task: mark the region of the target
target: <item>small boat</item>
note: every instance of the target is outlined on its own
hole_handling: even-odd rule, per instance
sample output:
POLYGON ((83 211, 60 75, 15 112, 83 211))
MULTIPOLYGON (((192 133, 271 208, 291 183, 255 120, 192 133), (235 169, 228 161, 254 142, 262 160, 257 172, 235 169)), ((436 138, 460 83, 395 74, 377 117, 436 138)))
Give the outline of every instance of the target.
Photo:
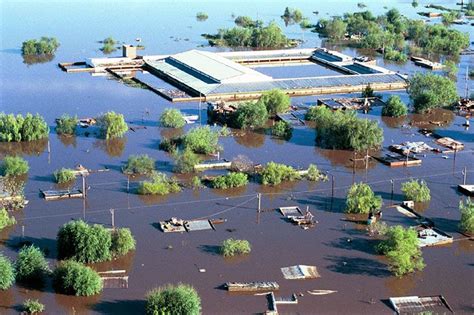
POLYGON ((333 290, 308 290, 307 293, 311 295, 325 295, 335 293, 337 293, 337 291, 333 290))

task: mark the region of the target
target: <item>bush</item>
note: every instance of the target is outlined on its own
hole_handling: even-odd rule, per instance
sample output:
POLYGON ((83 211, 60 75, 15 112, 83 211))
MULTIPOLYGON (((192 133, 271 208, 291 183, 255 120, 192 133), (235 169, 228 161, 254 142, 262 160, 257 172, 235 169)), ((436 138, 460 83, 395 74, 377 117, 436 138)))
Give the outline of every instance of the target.
POLYGON ((0 142, 11 142, 30 141, 39 140, 47 137, 49 133, 49 128, 43 117, 38 114, 34 116, 29 113, 24 117, 20 115, 15 116, 12 114, 7 115, 3 113, 0 113, 0 142))
POLYGON ((202 182, 202 181, 199 176, 193 176, 191 180, 191 185, 193 189, 197 189, 205 187, 204 186, 202 182))
POLYGON ((418 236, 416 231, 412 228, 405 229, 401 226, 396 226, 388 229, 386 233, 386 240, 382 241, 376 246, 376 250, 387 257, 389 262, 389 268, 395 275, 399 277, 417 270, 421 270, 424 268, 424 264, 422 254, 418 244, 418 236))
POLYGON ((446 74, 450 79, 455 80, 459 69, 458 68, 455 62, 454 62, 450 60, 446 60, 443 64, 445 76, 446 74))
POLYGON ((406 105, 402 102, 399 96, 393 95, 391 96, 390 96, 386 104, 383 108, 382 111, 382 115, 385 116, 395 117, 399 117, 407 115, 408 111, 408 109, 406 105))
POLYGON ((181 152, 176 154, 176 164, 174 168, 174 171, 180 173, 190 173, 194 172, 194 169, 195 165, 200 163, 201 162, 201 158, 197 155, 191 150, 191 149, 187 148, 181 152))
POLYGON ((461 213, 461 217, 459 225, 460 230, 463 232, 470 234, 474 234, 474 203, 469 197, 465 202, 461 201, 460 200, 459 208, 461 213))
POLYGON ((421 113, 436 108, 448 107, 455 103, 459 98, 455 83, 448 78, 427 72, 427 74, 417 73, 410 79, 409 84, 408 92, 413 102, 415 111, 421 113))
POLYGON ((64 261, 53 271, 53 285, 56 291, 66 294, 81 296, 90 296, 95 295, 101 292, 103 287, 102 281, 98 273, 93 269, 75 261, 64 261))
POLYGON ((386 50, 384 54, 384 59, 397 62, 405 62, 408 60, 408 56, 404 53, 397 50, 391 49, 387 50, 386 50))
POLYGON ((21 157, 13 156, 6 156, 0 166, 0 174, 3 176, 17 176, 25 174, 29 171, 29 167, 28 162, 21 157))
POLYGON ((422 179, 422 181, 414 180, 410 180, 410 181, 403 183, 402 182, 402 187, 401 189, 407 199, 407 200, 411 200, 415 202, 426 202, 430 200, 431 198, 430 194, 430 190, 427 185, 422 179))
POLYGON ((160 117, 160 123, 163 127, 174 128, 179 128, 183 127, 186 123, 186 122, 183 116, 179 110, 171 108, 169 108, 164 110, 160 117))
POLYGON ((51 55, 55 53, 60 44, 55 37, 42 37, 38 40, 34 39, 27 40, 22 43, 22 55, 26 56, 33 55, 38 55, 36 56, 47 54, 51 55))
POLYGON ((171 138, 164 138, 160 141, 159 148, 160 150, 171 153, 175 153, 180 145, 183 143, 183 137, 175 137, 171 138))
POLYGON ((264 126, 268 119, 268 114, 267 109, 262 102, 246 102, 238 105, 237 109, 233 114, 231 120, 233 127, 241 129, 252 129, 259 128, 264 126))
POLYGON ((23 310, 28 314, 35 314, 43 312, 45 310, 45 306, 37 300, 28 299, 23 302, 23 310))
POLYGON ((308 179, 310 181, 315 181, 326 180, 327 178, 327 176, 320 171, 315 164, 310 164, 308 168, 308 174, 307 172, 306 179, 308 179))
POLYGON ((369 83, 362 92, 362 98, 370 98, 375 96, 375 95, 374 91, 370 85, 369 83))
POLYGON ((238 172, 230 172, 229 174, 221 176, 219 176, 215 178, 210 181, 210 184, 212 188, 221 189, 225 189, 239 187, 244 186, 248 184, 248 178, 247 174, 242 173, 238 172))
POLYGON ((274 162, 269 162, 262 171, 261 176, 261 180, 262 184, 267 185, 277 185, 284 181, 293 181, 301 178, 300 176, 294 168, 283 164, 279 164, 274 162))
POLYGON ((144 155, 133 155, 129 156, 127 163, 123 169, 123 172, 128 175, 134 175, 136 174, 143 175, 152 173, 155 169, 155 161, 147 155, 143 154, 144 155))
POLYGON ((168 178, 164 173, 157 172, 153 172, 151 176, 150 180, 140 182, 138 189, 138 194, 143 195, 166 195, 172 193, 178 192, 182 189, 177 182, 173 179, 168 178))
POLYGON ((233 257, 239 255, 249 254, 251 251, 251 247, 250 243, 246 240, 239 240, 230 238, 228 239, 223 241, 222 245, 221 246, 221 254, 225 257, 233 257))
POLYGON ((0 254, 0 290, 6 290, 12 286, 15 280, 15 274, 13 265, 11 261, 5 256, 1 253, 0 254))
POLYGON ((60 169, 55 171, 53 174, 54 177, 56 182, 60 184, 63 183, 65 183, 73 181, 76 177, 74 171, 74 170, 66 168, 62 168, 60 169))
POLYGON ((373 213, 381 208, 382 204, 382 198, 379 196, 375 196, 370 186, 364 183, 355 183, 349 189, 346 201, 346 206, 345 213, 367 213, 371 212, 373 213))
POLYGON ((287 94, 282 91, 277 89, 273 89, 263 93, 259 100, 259 102, 263 103, 267 109, 269 115, 275 116, 278 113, 283 113, 288 111, 291 104, 290 98, 287 94))
POLYGON ((219 150, 218 141, 218 133, 212 131, 209 126, 202 126, 191 129, 185 136, 184 139, 184 147, 190 149, 194 152, 200 154, 209 154, 214 153, 219 150))
POLYGON ((196 19, 199 21, 204 21, 208 19, 208 14, 204 12, 198 12, 196 15, 196 19))
POLYGON ((166 314, 195 315, 201 314, 201 300, 195 289, 192 286, 184 284, 178 284, 177 286, 169 285, 163 286, 152 290, 147 293, 146 300, 145 312, 147 315, 166 314))
POLYGON ((68 115, 64 114, 60 118, 56 120, 56 131, 58 134, 65 135, 74 135, 78 123, 78 119, 77 116, 72 117, 68 115))
POLYGON ((282 138, 287 139, 291 138, 293 130, 293 129, 290 124, 284 121, 277 121, 272 127, 271 131, 273 136, 279 137, 282 138))
POLYGON ((111 251, 114 256, 121 256, 125 255, 130 251, 135 249, 136 242, 129 228, 119 228, 121 229, 116 229, 111 232, 112 239, 111 240, 111 251))
POLYGON ((4 208, 0 208, 0 231, 6 227, 16 224, 16 219, 12 216, 9 215, 8 211, 4 208))
POLYGON ((103 138, 108 139, 119 137, 121 137, 125 134, 128 129, 128 126, 124 119, 124 115, 112 112, 108 112, 97 118, 97 124, 100 129, 100 133, 103 138))
POLYGON ((15 264, 16 273, 16 277, 17 281, 21 282, 42 283, 45 277, 49 274, 50 270, 47 262, 42 251, 37 247, 30 245, 22 248, 19 253, 18 258, 15 264))

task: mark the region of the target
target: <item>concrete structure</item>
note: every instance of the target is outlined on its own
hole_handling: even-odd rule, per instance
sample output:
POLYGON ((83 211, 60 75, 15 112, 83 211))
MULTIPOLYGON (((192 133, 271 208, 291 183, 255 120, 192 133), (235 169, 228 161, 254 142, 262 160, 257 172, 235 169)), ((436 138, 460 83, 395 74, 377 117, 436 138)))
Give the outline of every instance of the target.
POLYGON ((137 47, 132 45, 128 45, 124 44, 123 46, 122 44, 122 56, 125 57, 132 59, 135 59, 137 56, 137 47))

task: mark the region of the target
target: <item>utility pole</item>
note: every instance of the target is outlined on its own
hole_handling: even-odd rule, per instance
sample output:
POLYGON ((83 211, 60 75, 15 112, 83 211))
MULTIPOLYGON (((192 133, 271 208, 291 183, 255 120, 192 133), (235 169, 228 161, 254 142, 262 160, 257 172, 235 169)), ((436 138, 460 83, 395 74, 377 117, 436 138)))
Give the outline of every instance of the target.
POLYGON ((127 176, 127 193, 129 193, 130 185, 130 178, 131 177, 127 176))
POLYGON ((82 187, 83 199, 87 198, 86 197, 86 186, 85 177, 86 176, 82 175, 82 187))
POLYGON ((330 210, 332 211, 333 205, 334 193, 335 185, 335 181, 334 176, 335 175, 331 174, 332 181, 331 200, 330 210))
POLYGON ((112 228, 115 229, 115 222, 114 209, 110 209, 111 217, 112 224, 112 228))
POLYGON ((394 180, 392 179, 390 180, 391 184, 391 205, 393 205, 394 188, 394 180))
POLYGON ((26 237, 25 236, 25 227, 26 226, 22 225, 22 238, 26 237))
POLYGON ((467 173, 467 167, 464 167, 464 169, 462 173, 463 173, 463 185, 466 185, 467 173))
POLYGON ((261 193, 258 193, 257 195, 258 201, 258 205, 257 212, 260 213, 261 211, 261 193))

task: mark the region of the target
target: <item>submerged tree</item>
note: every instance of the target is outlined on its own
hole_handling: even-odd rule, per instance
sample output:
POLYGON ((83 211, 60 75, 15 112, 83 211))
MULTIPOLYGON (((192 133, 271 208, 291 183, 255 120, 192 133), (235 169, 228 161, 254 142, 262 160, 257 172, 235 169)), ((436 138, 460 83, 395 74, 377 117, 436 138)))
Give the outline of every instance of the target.
POLYGON ((409 80, 409 85, 408 92, 414 104, 415 111, 420 113, 428 111, 435 108, 448 107, 455 103, 459 98, 456 86, 454 82, 448 78, 438 75, 430 73, 423 74, 421 73, 417 73, 409 80))
POLYGON ((60 117, 60 118, 56 120, 56 132, 61 135, 74 135, 75 133, 78 122, 78 120, 77 115, 73 117, 66 114, 65 114, 60 117))
POLYGON ((101 277, 95 270, 76 261, 62 261, 53 273, 53 286, 55 290, 61 293, 79 296, 90 296, 98 294, 102 291, 103 285, 101 277))
POLYGON ((469 197, 465 202, 461 201, 460 200, 459 208, 461 213, 461 217, 459 225, 460 230, 465 233, 472 234, 474 234, 474 203, 469 197))
POLYGON ((231 125, 236 128, 243 129, 250 129, 259 128, 264 126, 268 119, 268 112, 266 107, 263 102, 258 101, 256 102, 247 102, 239 104, 238 108, 233 114, 231 120, 231 125))
POLYGON ((29 171, 29 167, 28 162, 21 157, 17 156, 6 156, 0 165, 0 175, 8 177, 9 176, 17 176, 25 174, 29 171))
POLYGON ((38 40, 34 39, 27 40, 22 43, 22 55, 42 55, 46 54, 51 55, 55 53, 57 49, 60 45, 57 39, 53 37, 42 37, 38 40))
POLYGON ((350 188, 347 195, 346 203, 346 207, 345 209, 346 213, 367 213, 371 212, 373 213, 381 208, 382 204, 382 199, 380 196, 376 196, 370 187, 370 186, 364 183, 354 183, 350 188))
POLYGON ((241 240, 230 238, 225 240, 224 240, 221 246, 221 254, 225 257, 232 257, 240 255, 249 254, 251 251, 251 247, 250 243, 246 240, 241 240))
POLYGON ((3 253, 0 253, 0 290, 6 290, 11 287, 14 283, 15 279, 15 274, 14 267, 10 259, 3 255, 3 253))
POLYGON ((263 103, 267 109, 269 115, 274 116, 279 113, 283 113, 288 111, 290 107, 291 103, 290 97, 285 93, 281 90, 277 89, 273 89, 263 93, 258 101, 263 103))
POLYGON ((38 114, 34 115, 27 113, 25 117, 18 115, 0 113, 0 142, 9 142, 32 141, 42 139, 47 137, 49 133, 49 128, 43 117, 38 114))
POLYGON ((128 129, 128 125, 125 121, 124 116, 121 114, 111 111, 104 114, 97 118, 97 123, 100 129, 100 133, 103 138, 108 139, 114 138, 121 137, 125 134, 128 129))
POLYGON ((173 193, 181 191, 181 188, 177 181, 173 178, 167 178, 166 174, 154 171, 152 172, 149 180, 144 181, 140 182, 138 189, 138 194, 143 195, 166 195, 170 193, 173 193))
POLYGON ((147 293, 146 299, 145 312, 147 315, 166 314, 197 315, 201 314, 201 300, 197 292, 192 286, 185 284, 179 284, 176 286, 170 285, 166 285, 152 290, 147 293))
POLYGON ((60 184, 65 183, 67 183, 73 181, 76 177, 74 171, 74 170, 66 168, 62 168, 57 170, 53 173, 53 177, 54 176, 56 182, 60 184))
POLYGON ((21 282, 42 283, 47 275, 49 275, 50 271, 48 264, 44 256, 44 253, 37 247, 33 245, 29 246, 26 246, 21 249, 19 253, 18 258, 15 264, 16 272, 16 277, 17 281, 21 282))
POLYGON ((213 131, 209 126, 200 126, 192 129, 185 135, 183 143, 185 148, 189 148, 194 152, 200 154, 209 154, 217 152, 219 149, 218 140, 219 136, 217 132, 213 131))
POLYGON ((156 161, 148 156, 146 153, 141 155, 133 155, 129 156, 126 164, 123 168, 123 173, 129 175, 144 175, 152 173, 155 169, 155 165, 156 161))
POLYGON ((169 108, 164 110, 159 119, 161 126, 169 128, 179 128, 183 127, 186 123, 186 122, 183 116, 179 110, 173 108, 169 108))
POLYGON ((386 105, 382 108, 382 115, 384 116, 395 117, 399 117, 407 115, 408 111, 408 109, 405 103, 401 100, 399 96, 395 95, 393 95, 388 98, 386 105))
POLYGON ((411 200, 415 202, 426 202, 430 200, 431 198, 430 194, 430 190, 427 185, 425 181, 421 180, 422 181, 415 180, 412 180, 402 183, 402 187, 401 189, 407 199, 407 200, 411 200))

